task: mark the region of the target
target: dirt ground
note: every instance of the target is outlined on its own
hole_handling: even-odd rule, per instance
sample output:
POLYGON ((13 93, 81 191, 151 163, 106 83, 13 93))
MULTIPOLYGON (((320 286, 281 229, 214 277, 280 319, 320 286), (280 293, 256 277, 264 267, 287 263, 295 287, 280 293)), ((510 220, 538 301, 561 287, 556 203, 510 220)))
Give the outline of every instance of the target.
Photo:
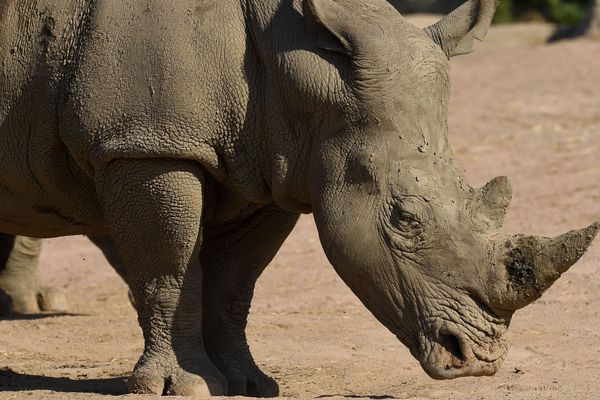
MULTIPOLYGON (((510 330, 511 350, 502 370, 494 377, 440 382, 429 379, 403 345, 365 310, 333 271, 322 252, 311 216, 304 217, 259 282, 249 321, 250 344, 260 365, 280 382, 282 397, 325 398, 337 397, 387 399, 600 399, 600 241, 596 242, 587 256, 538 302, 517 314, 510 330)), ((517 25, 493 28, 489 39, 475 54, 453 60, 453 93, 450 112, 451 139, 457 159, 472 184, 478 186, 497 175, 511 175, 515 194, 506 225, 506 231, 553 235, 600 220, 600 43, 582 40, 547 45, 543 42, 552 29, 545 25, 517 25)), ((95 248, 82 237, 48 240, 41 265, 46 284, 64 288, 71 305, 71 315, 35 317, 0 321, 0 399, 96 399, 125 393, 125 381, 142 350, 142 339, 124 285, 95 248)))

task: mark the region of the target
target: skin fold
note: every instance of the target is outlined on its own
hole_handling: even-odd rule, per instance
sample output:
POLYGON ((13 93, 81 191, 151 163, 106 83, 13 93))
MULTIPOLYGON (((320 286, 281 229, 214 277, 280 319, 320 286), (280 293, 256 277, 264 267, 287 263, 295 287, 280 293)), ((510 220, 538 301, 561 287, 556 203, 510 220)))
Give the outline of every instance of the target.
POLYGON ((449 57, 471 52, 474 41, 484 38, 498 3, 470 0, 438 23, 423 30, 412 26, 385 0, 201 0, 163 1, 11 0, 0 3, 0 233, 0 254, 2 301, 16 312, 34 312, 40 307, 37 268, 38 238, 85 234, 98 246, 130 287, 146 345, 128 383, 133 393, 278 396, 278 385, 256 367, 246 341, 245 326, 255 283, 302 213, 314 213, 322 245, 333 267, 364 304, 404 344, 432 377, 440 379, 494 374, 506 355, 505 333, 514 312, 535 300, 584 253, 598 231, 598 224, 554 238, 502 234, 500 229, 512 195, 508 178, 496 178, 482 188, 470 188, 455 165, 448 142, 449 57))

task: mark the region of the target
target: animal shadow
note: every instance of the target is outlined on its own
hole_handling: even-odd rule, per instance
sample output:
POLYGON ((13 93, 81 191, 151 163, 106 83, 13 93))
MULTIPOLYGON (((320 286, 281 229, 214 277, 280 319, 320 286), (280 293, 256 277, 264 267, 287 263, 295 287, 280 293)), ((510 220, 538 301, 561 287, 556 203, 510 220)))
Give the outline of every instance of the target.
POLYGON ((89 314, 76 313, 62 312, 42 312, 34 314, 14 314, 0 315, 0 321, 17 321, 38 320, 59 317, 68 317, 89 316, 89 314))
POLYGON ((315 397, 318 399, 336 398, 338 397, 350 399, 369 399, 378 400, 397 399, 393 396, 389 395, 366 395, 346 394, 336 394, 332 395, 322 395, 315 397))
POLYGON ((125 377, 120 377, 101 379, 73 379, 62 377, 49 377, 19 373, 7 368, 0 369, 0 392, 5 391, 31 391, 42 390, 60 392, 95 393, 109 395, 122 395, 127 394, 126 381, 125 377))

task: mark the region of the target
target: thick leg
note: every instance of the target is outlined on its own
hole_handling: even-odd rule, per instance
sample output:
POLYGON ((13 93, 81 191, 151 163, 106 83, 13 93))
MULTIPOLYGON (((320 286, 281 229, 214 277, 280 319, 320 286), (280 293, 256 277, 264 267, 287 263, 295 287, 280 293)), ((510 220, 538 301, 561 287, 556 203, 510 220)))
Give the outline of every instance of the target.
POLYGON ((0 234, 0 315, 19 314, 31 314, 43 311, 65 311, 67 307, 64 295, 61 291, 39 287, 40 283, 38 267, 42 241, 38 239, 4 234, 0 234))
POLYGON ((211 359, 227 378, 229 395, 241 395, 261 397, 273 397, 278 395, 279 390, 276 382, 265 374, 256 366, 248 346, 245 331, 248 314, 256 280, 274 256, 297 221, 299 215, 286 212, 272 205, 257 212, 250 217, 234 225, 225 228, 219 227, 213 230, 205 229, 201 260, 204 270, 204 314, 203 331, 206 349, 211 359))
POLYGON ((99 178, 98 191, 106 220, 111 230, 111 235, 118 248, 122 261, 123 276, 129 285, 135 299, 139 322, 145 339, 144 351, 133 372, 129 385, 132 392, 183 395, 220 395, 226 393, 226 381, 208 357, 204 348, 202 334, 202 271, 199 260, 203 190, 201 168, 195 163, 162 159, 158 160, 120 160, 112 162, 99 178))

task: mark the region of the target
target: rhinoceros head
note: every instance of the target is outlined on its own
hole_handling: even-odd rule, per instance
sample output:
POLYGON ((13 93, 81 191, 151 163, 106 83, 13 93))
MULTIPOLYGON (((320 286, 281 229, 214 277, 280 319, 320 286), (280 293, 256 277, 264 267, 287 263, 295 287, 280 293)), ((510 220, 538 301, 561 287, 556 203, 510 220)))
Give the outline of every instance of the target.
POLYGON ((447 113, 449 94, 449 57, 470 52, 474 40, 484 37, 495 10, 496 1, 470 1, 436 24, 424 30, 412 26, 380 0, 360 1, 304 0, 304 17, 319 46, 341 72, 345 87, 338 92, 337 111, 322 122, 324 127, 312 165, 311 193, 316 221, 326 254, 338 273, 372 313, 404 343, 429 375, 438 379, 495 374, 507 352, 505 334, 514 311, 534 301, 564 272, 582 256, 598 230, 598 224, 554 238, 506 235, 499 232, 512 194, 508 178, 496 178, 482 188, 474 189, 465 182, 453 159, 447 138, 447 113))

